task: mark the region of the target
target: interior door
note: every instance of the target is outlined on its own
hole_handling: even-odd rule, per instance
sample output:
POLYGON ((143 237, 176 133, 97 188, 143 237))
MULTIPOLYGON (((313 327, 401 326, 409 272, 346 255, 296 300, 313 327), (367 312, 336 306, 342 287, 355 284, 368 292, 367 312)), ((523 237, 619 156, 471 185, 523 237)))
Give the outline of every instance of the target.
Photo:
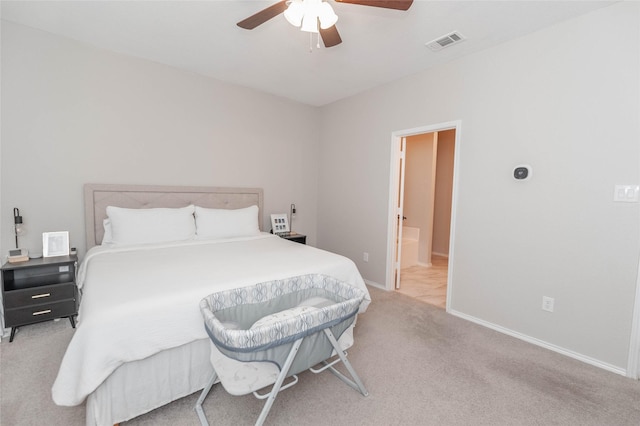
POLYGON ((402 231, 404 215, 403 217, 404 191, 405 170, 406 156, 406 138, 402 137, 399 145, 400 151, 398 158, 399 163, 398 166, 399 179, 398 198, 396 201, 396 222, 395 224, 396 246, 394 261, 394 283, 396 289, 400 289, 400 284, 402 245, 402 231))

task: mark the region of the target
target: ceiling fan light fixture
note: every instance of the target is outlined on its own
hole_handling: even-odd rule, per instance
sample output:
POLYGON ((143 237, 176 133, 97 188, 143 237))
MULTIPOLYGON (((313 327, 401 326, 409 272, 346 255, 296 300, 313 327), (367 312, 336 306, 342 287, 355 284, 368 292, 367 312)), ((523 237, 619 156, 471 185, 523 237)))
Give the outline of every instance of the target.
POLYGON ((320 26, 323 30, 331 27, 337 23, 338 17, 335 13, 330 4, 326 2, 321 2, 319 9, 319 15, 318 17, 320 21, 320 26))
POLYGON ((296 27, 300 27, 305 13, 305 9, 303 5, 303 0, 292 0, 284 13, 284 16, 290 24, 296 27))
POLYGON ((338 17, 332 9, 331 5, 321 0, 291 0, 287 9, 284 13, 284 15, 288 22, 306 32, 319 33, 318 22, 320 22, 320 28, 325 29, 332 27, 337 22, 338 17))
POLYGON ((302 20, 302 24, 300 28, 302 32, 303 31, 313 33, 317 33, 319 32, 318 27, 318 20, 317 15, 313 15, 308 13, 306 13, 303 18, 302 20))

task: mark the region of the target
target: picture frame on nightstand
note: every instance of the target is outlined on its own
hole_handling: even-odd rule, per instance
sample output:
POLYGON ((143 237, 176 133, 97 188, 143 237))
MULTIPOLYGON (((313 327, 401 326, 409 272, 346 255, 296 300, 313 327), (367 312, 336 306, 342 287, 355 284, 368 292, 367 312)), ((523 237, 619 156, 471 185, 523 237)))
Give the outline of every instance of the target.
POLYGON ((48 257, 65 256, 69 255, 69 235, 68 231, 60 231, 58 232, 47 232, 43 233, 43 257, 48 257))
POLYGON ((272 233, 277 234, 289 233, 290 229, 288 219, 286 212, 281 214, 271 214, 272 233))

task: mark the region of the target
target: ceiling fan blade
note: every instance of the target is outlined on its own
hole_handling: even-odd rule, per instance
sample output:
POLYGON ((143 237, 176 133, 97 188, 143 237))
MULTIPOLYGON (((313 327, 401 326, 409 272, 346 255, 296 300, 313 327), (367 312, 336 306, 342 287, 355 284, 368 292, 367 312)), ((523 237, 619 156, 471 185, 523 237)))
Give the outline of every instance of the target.
POLYGON ((344 3, 360 5, 377 7, 391 9, 401 10, 405 11, 409 9, 413 2, 413 0, 335 0, 340 3, 344 3))
POLYGON ((241 21, 237 23, 238 26, 245 29, 251 30, 264 23, 276 16, 284 12, 287 8, 286 0, 282 0, 241 21))
POLYGON ((324 44, 326 48, 332 47, 342 43, 342 40, 335 25, 334 25, 326 29, 319 28, 319 30, 324 44))

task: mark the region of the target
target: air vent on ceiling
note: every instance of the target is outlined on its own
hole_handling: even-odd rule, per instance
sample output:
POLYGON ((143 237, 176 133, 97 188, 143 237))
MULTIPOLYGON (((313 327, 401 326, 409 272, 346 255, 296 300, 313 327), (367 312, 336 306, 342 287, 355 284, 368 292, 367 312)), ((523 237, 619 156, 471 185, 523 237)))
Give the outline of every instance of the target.
POLYGON ((430 49, 434 51, 438 51, 446 47, 448 47, 461 42, 465 40, 464 36, 458 32, 454 31, 444 36, 442 36, 426 44, 430 49))

